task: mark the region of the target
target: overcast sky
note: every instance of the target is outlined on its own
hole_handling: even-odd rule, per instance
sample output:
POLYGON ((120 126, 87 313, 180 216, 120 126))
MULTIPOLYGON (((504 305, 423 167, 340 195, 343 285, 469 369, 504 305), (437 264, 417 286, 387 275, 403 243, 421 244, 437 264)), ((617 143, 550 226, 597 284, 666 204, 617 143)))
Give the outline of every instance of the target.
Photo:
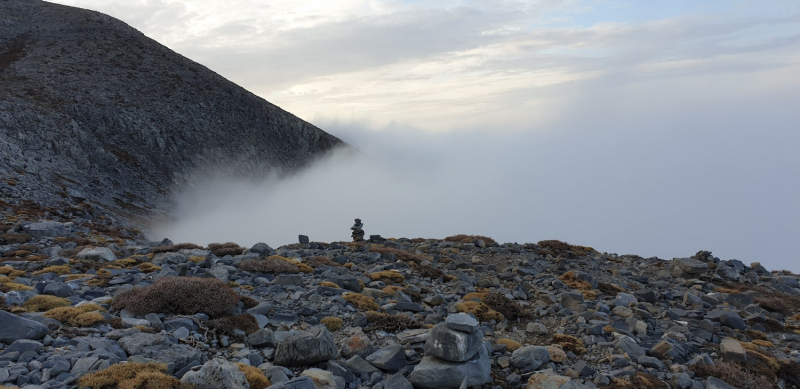
MULTIPOLYGON (((160 42, 289 111, 350 142, 371 157, 361 179, 353 177, 355 165, 339 157, 292 183, 292 194, 274 197, 259 218, 282 221, 282 229, 243 239, 280 245, 315 224, 318 240, 346 239, 352 218, 361 215, 369 235, 442 237, 451 233, 482 233, 506 242, 557 239, 593 246, 601 251, 663 257, 688 256, 704 248, 725 259, 732 258, 800 271, 800 2, 795 0, 543 1, 376 1, 233 0, 221 2, 194 0, 58 0, 64 4, 93 9, 115 16, 160 42), (328 207, 304 212, 304 205, 324 203, 328 207)), ((206 232, 238 238, 255 228, 233 218, 219 231, 209 217, 206 232)), ((250 205, 258 199, 235 199, 218 192, 214 201, 250 205)), ((179 237, 207 239, 178 228, 166 231, 179 237)), ((199 210, 199 202, 185 210, 196 217, 199 210)))

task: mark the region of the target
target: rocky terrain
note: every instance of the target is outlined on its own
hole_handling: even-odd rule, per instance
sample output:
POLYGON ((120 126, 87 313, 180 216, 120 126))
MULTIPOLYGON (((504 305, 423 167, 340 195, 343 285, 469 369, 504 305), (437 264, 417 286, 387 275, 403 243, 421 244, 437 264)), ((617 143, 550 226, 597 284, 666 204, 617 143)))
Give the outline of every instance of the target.
POLYGON ((716 258, 708 251, 670 260, 606 253, 557 241, 499 244, 487 237, 457 236, 444 239, 385 239, 375 236, 364 242, 318 243, 301 236, 300 243, 276 248, 263 243, 246 248, 233 243, 204 244, 147 241, 137 231, 115 227, 92 207, 75 209, 67 219, 45 208, 23 210, 4 204, 0 240, 0 383, 25 388, 377 388, 383 389, 440 388, 800 388, 800 277, 788 272, 771 272, 760 265, 716 258))
POLYGON ((163 213, 170 210, 171 188, 196 184, 198 179, 212 172, 258 179, 271 172, 297 169, 334 147, 343 144, 340 140, 236 85, 208 69, 172 51, 120 21, 97 12, 33 0, 2 0, 0 4, 0 195, 6 198, 34 201, 41 205, 56 206, 62 202, 85 201, 106 209, 123 220, 163 213))

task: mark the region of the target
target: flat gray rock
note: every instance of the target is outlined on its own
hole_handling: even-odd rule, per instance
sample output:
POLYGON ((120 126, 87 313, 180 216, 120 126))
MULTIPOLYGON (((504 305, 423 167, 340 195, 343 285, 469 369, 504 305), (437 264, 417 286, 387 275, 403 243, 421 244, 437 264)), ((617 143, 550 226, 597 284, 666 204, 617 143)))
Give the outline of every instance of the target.
POLYGON ((165 363, 174 363, 176 370, 180 370, 192 361, 203 361, 203 353, 200 351, 187 345, 171 343, 164 335, 156 334, 139 333, 129 336, 120 339, 118 343, 126 353, 130 356, 138 355, 165 363))
POLYGON ((103 262, 108 262, 117 260, 116 255, 109 248, 105 247, 89 247, 84 249, 77 255, 79 259, 92 260, 103 262))
POLYGON ((405 350, 401 345, 395 344, 382 348, 367 356, 366 361, 373 366, 385 371, 393 372, 398 371, 407 365, 405 350))
POLYGON ((449 314, 445 320, 448 327, 454 330, 460 331, 472 334, 478 331, 480 324, 475 318, 467 314, 463 313, 449 314))
POLYGON ((5 311, 0 311, 0 343, 10 344, 21 339, 31 339, 35 340, 40 339, 49 333, 49 329, 42 324, 35 321, 26 319, 5 311))

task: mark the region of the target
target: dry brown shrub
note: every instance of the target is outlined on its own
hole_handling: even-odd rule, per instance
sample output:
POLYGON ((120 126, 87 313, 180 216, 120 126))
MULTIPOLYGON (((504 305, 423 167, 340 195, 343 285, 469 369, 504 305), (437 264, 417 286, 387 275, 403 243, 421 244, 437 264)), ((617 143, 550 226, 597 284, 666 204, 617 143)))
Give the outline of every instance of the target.
POLYGON ((238 245, 238 244, 231 242, 225 243, 213 243, 208 245, 208 249, 215 255, 219 257, 223 257, 227 255, 231 255, 233 256, 240 255, 244 252, 245 248, 238 245))
POLYGON ((455 305, 458 312, 471 314, 477 318, 480 322, 487 322, 493 320, 500 322, 503 319, 503 315, 488 306, 484 303, 475 301, 465 301, 455 305))
POLYGON ((583 256, 591 254, 597 254, 596 250, 590 247, 573 245, 556 240, 545 240, 538 242, 539 255, 550 255, 554 257, 562 256, 568 258, 573 258, 577 256, 583 256))
POLYGON ((742 389, 773 389, 777 387, 772 380, 765 376, 756 373, 748 369, 747 365, 743 365, 716 360, 713 365, 709 364, 698 364, 690 365, 690 369, 694 372, 696 377, 700 377, 704 378, 713 377, 717 378, 727 383, 732 383, 742 389))
POLYGON ((0 266, 0 275, 5 276, 12 280, 18 277, 24 276, 25 275, 25 271, 13 269, 15 268, 8 266, 0 266))
POLYGON ((31 290, 34 288, 33 287, 17 283, 9 282, 0 282, 0 292, 2 292, 6 293, 12 291, 24 291, 31 290))
POLYGON ((6 233, 0 235, 0 240, 4 240, 6 244, 16 244, 25 243, 31 240, 31 236, 29 234, 19 233, 6 233))
POLYGON ((514 321, 520 318, 533 318, 533 313, 529 310, 524 308, 501 293, 493 292, 487 294, 482 300, 482 302, 501 314, 510 321, 514 321))
POLYGON ((394 271, 381 271, 372 273, 368 276, 374 281, 380 280, 385 282, 402 283, 404 282, 405 278, 400 272, 394 271))
POLYGON ((477 235, 472 235, 460 234, 445 238, 445 241, 463 243, 472 243, 476 240, 483 240, 486 245, 489 246, 493 245, 497 245, 497 242, 493 239, 489 237, 477 235))
POLYGON ((582 341, 574 336, 563 334, 553 334, 553 343, 561 345, 565 351, 571 351, 578 355, 585 354, 587 351, 582 341))
POLYGON ((370 252, 375 252, 383 254, 386 253, 394 253, 397 258, 404 261, 409 261, 414 262, 418 264, 428 259, 425 256, 411 253, 407 251, 399 249, 392 248, 379 246, 370 247, 370 252))
POLYGON ((434 267, 425 265, 415 266, 414 270, 418 275, 419 277, 426 278, 437 279, 442 278, 446 276, 444 271, 434 267))
POLYGON ((241 270, 257 273, 284 274, 290 274, 299 273, 298 265, 287 262, 268 257, 269 258, 251 259, 242 261, 236 266, 241 270))
POLYGON ((162 246, 158 246, 151 249, 151 253, 157 254, 161 253, 170 252, 177 252, 185 249, 189 250, 198 249, 204 249, 203 247, 193 243, 181 243, 179 244, 162 246))
POLYGON ((634 375, 626 378, 613 378, 610 385, 603 387, 606 389, 640 389, 644 388, 649 389, 669 389, 668 385, 654 376, 643 372, 638 372, 634 375))
POLYGON ((356 308, 362 310, 370 310, 374 311, 380 309, 380 306, 372 297, 358 293, 344 293, 342 296, 347 302, 351 304, 356 308))
POLYGON ((792 315, 792 309, 789 304, 784 297, 773 296, 775 297, 770 297, 756 298, 754 299, 757 304, 764 309, 768 311, 780 313, 785 316, 789 316, 792 315))
POLYGON ((148 273, 160 271, 161 267, 157 265, 153 264, 149 262, 138 264, 137 269, 144 273, 148 273))
POLYGON ((105 321, 105 319, 103 315, 97 312, 88 312, 77 315, 71 322, 71 325, 78 327, 92 327, 96 325, 105 321))
POLYGON ((47 273, 55 273, 59 275, 62 275, 69 274, 71 271, 69 266, 64 265, 62 266, 52 266, 44 268, 38 271, 34 272, 34 275, 39 275, 47 273))
POLYGON ((119 294, 113 299, 111 304, 113 308, 118 310, 125 309, 137 315, 143 315, 149 313, 167 313, 191 315, 199 313, 205 313, 213 317, 223 315, 238 304, 239 295, 224 283, 216 278, 176 277, 160 278, 160 280, 146 287, 133 289, 119 294))
POLYGON ((371 311, 365 313, 366 316, 370 324, 367 330, 379 330, 389 332, 398 332, 410 329, 416 329, 422 327, 420 323, 412 317, 404 314, 392 315, 371 311))
POLYGON ((584 280, 578 279, 577 275, 573 271, 569 271, 558 277, 558 278, 566 284, 570 288, 582 291, 590 291, 593 289, 591 284, 584 280))
POLYGON ((598 282, 598 290, 599 290, 604 294, 611 295, 615 295, 620 292, 624 292, 624 289, 614 284, 606 283, 602 282, 598 282))
POLYGON ((259 368, 252 366, 240 363, 235 363, 240 371, 245 374, 245 377, 251 389, 264 389, 271 386, 271 382, 259 368))
POLYGON ((211 320, 208 323, 209 327, 215 330, 218 335, 223 335, 236 336, 236 329, 240 330, 249 335, 259 330, 258 321, 250 314, 244 314, 236 316, 227 316, 211 320))
POLYGON ((333 261, 329 258, 324 256, 313 256, 306 259, 306 264, 311 267, 315 268, 323 266, 334 267, 341 267, 342 265, 338 263, 333 261))

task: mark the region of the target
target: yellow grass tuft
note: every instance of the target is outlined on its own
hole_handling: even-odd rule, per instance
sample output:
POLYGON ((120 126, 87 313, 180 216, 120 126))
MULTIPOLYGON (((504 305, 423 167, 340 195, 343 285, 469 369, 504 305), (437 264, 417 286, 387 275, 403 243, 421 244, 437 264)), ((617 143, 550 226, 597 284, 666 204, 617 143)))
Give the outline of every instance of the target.
POLYGON ((32 290, 33 288, 29 286, 21 284, 10 282, 2 282, 4 283, 0 283, 0 291, 4 292, 15 291, 25 291, 32 290))
POLYGON ((334 332, 339 330, 343 327, 343 323, 342 319, 335 317, 330 316, 322 319, 320 321, 329 331, 334 332))
POLYGON ((245 377, 251 389, 264 389, 271 386, 271 382, 259 368, 244 364, 236 363, 237 366, 241 372, 245 374, 245 377))
POLYGON ((522 347, 520 343, 511 339, 505 338, 501 338, 496 341, 497 344, 505 345, 507 351, 512 352, 522 347))
POLYGON ((457 311, 464 313, 473 314, 478 320, 482 322, 494 320, 499 321, 503 320, 503 315, 481 302, 473 301, 464 301, 456 305, 457 311))
POLYGON ((43 312, 48 311, 54 308, 63 307, 68 307, 72 305, 70 301, 64 298, 47 295, 36 295, 25 302, 22 306, 31 312, 43 312))
POLYGON ((381 280, 385 282, 389 281, 396 283, 403 283, 405 279, 403 275, 396 271, 381 271, 379 272, 371 273, 369 276, 371 280, 376 281, 381 280))
POLYGON ((462 300, 466 301, 470 301, 476 299, 483 301, 482 300, 489 294, 486 292, 470 292, 472 293, 468 293, 462 297, 462 300))
POLYGON ((385 294, 389 296, 393 296, 397 291, 402 291, 406 290, 402 287, 394 285, 390 286, 388 286, 382 289, 382 290, 385 294))
POLYGON ((204 260, 205 260, 206 257, 202 256, 191 256, 187 259, 192 262, 197 264, 198 263, 204 260))
POLYGON ((160 389, 189 388, 175 378, 165 374, 167 367, 165 364, 160 364, 150 363, 146 364, 130 363, 119 363, 111 366, 107 369, 83 376, 78 381, 79 387, 87 387, 91 389, 160 389))
POLYGON ((372 297, 357 293, 346 293, 342 296, 347 302, 351 304, 356 308, 362 310, 371 310, 376 311, 380 309, 380 306, 372 297))
POLYGON ((565 351, 571 351, 576 354, 585 354, 587 351, 582 341, 574 336, 562 334, 553 334, 553 343, 561 345, 565 351))
POLYGON ((340 289, 339 285, 329 281, 323 281, 319 283, 319 286, 327 287, 336 288, 340 289))
POLYGON ((72 319, 71 324, 76 327, 92 327, 96 325, 105 321, 105 319, 103 315, 97 312, 87 312, 78 315, 72 319))
POLYGON ((157 265, 153 264, 149 262, 138 264, 137 269, 145 273, 147 273, 156 272, 161 270, 161 267, 157 265))
POLYGON ((0 275, 2 275, 6 276, 12 280, 18 277, 24 276, 25 272, 21 270, 17 270, 9 266, 4 266, 0 267, 0 275))
POLYGON ((59 275, 65 275, 70 273, 71 269, 67 265, 64 265, 60 266, 52 266, 44 268, 38 271, 34 272, 34 275, 39 275, 47 273, 55 273, 59 275))

